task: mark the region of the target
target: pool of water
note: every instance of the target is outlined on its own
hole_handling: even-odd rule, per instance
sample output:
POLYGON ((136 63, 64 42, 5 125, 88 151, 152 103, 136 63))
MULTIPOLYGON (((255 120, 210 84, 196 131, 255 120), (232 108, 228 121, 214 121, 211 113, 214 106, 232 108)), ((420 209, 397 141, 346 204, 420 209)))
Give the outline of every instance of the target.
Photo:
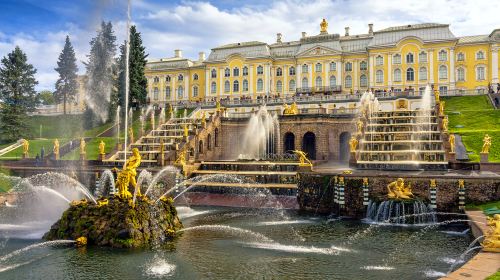
POLYGON ((68 244, 26 247, 43 241, 39 239, 0 239, 0 279, 201 279, 436 279, 445 274, 453 263, 466 249, 472 239, 468 233, 456 234, 465 228, 459 228, 374 226, 357 221, 345 221, 301 214, 296 211, 264 210, 206 207, 179 207, 178 211, 186 229, 175 241, 164 248, 153 250, 123 250, 93 247, 77 249, 68 244))

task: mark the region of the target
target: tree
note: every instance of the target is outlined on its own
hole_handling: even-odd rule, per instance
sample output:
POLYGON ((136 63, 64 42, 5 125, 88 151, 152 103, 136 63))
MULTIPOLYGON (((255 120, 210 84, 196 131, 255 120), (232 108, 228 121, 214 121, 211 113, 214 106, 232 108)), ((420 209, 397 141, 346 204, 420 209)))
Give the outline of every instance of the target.
POLYGON ((141 34, 136 30, 136 26, 134 24, 130 29, 130 42, 129 65, 129 77, 130 85, 129 100, 130 104, 134 98, 141 105, 146 103, 147 93, 147 80, 144 73, 145 68, 147 61, 148 54, 145 53, 145 48, 142 43, 141 34))
POLYGON ((54 93, 48 90, 45 90, 38 93, 38 94, 41 104, 46 105, 51 105, 55 104, 55 100, 54 93))
POLYGON ((0 100, 4 102, 0 106, 0 136, 3 141, 11 141, 28 136, 27 112, 33 112, 38 101, 38 97, 35 91, 35 87, 38 83, 34 77, 36 70, 32 65, 28 63, 26 54, 17 46, 14 50, 1 60, 0 71, 0 100))
POLYGON ((59 57, 56 70, 59 74, 59 78, 56 82, 54 96, 57 102, 63 102, 63 111, 66 115, 66 103, 74 101, 78 91, 78 85, 77 76, 78 68, 76 62, 75 52, 68 36, 67 35, 64 47, 59 57))

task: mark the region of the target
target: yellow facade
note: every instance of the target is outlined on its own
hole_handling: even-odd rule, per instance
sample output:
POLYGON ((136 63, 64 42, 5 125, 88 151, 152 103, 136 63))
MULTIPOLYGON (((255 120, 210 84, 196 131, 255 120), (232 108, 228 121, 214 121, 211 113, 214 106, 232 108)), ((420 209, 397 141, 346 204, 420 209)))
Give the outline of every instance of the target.
POLYGON ((345 36, 323 32, 318 35, 308 37, 304 32, 300 41, 282 42, 280 33, 276 43, 248 42, 232 44, 214 48, 206 60, 201 52, 199 59, 195 61, 183 58, 180 51, 176 51, 176 57, 148 62, 146 73, 148 81, 148 98, 151 103, 161 104, 171 102, 199 101, 226 98, 258 98, 266 96, 285 96, 299 94, 336 94, 371 90, 380 91, 392 91, 419 90, 429 84, 440 90, 449 92, 458 91, 470 92, 485 90, 490 83, 496 90, 500 65, 498 55, 500 44, 500 30, 496 29, 489 35, 454 37, 447 24, 422 24, 393 27, 374 32, 371 23, 367 34, 349 35, 347 27, 345 36))

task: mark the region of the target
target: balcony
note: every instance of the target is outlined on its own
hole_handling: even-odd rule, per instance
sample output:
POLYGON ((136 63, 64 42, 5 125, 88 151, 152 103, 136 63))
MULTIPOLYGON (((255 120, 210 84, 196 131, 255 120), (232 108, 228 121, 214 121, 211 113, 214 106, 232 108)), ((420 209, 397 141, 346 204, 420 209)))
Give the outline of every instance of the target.
POLYGON ((307 94, 311 95, 318 94, 323 94, 327 95, 330 94, 339 93, 341 92, 341 88, 340 84, 335 86, 329 86, 311 87, 307 87, 297 88, 296 91, 297 94, 307 94))

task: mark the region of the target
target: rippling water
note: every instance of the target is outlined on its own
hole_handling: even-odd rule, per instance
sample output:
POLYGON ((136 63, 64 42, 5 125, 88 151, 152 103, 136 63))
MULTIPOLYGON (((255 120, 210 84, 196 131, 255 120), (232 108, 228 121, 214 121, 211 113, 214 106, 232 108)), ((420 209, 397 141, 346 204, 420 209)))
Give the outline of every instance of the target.
POLYGON ((92 247, 84 249, 69 248, 64 244, 55 246, 32 246, 13 257, 3 258, 16 251, 41 242, 40 240, 18 239, 0 239, 0 279, 235 279, 435 279, 443 276, 450 266, 450 262, 458 258, 472 240, 469 234, 451 235, 434 228, 421 235, 415 234, 422 228, 400 227, 380 227, 350 239, 355 233, 366 230, 370 225, 355 221, 344 221, 300 215, 294 211, 257 210, 205 207, 191 208, 183 207, 179 212, 186 230, 171 244, 162 249, 154 250, 122 250, 92 247))

